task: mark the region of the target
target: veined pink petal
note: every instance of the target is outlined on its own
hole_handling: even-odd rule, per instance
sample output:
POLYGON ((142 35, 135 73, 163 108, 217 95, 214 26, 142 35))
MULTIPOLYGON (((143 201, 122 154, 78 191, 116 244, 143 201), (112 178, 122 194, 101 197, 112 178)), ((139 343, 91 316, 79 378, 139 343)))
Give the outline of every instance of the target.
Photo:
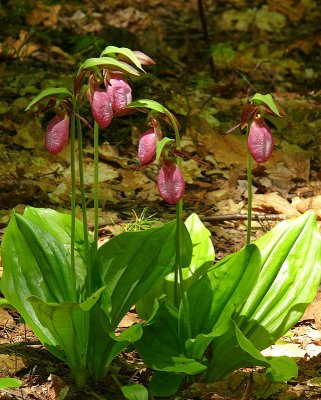
POLYGON ((53 154, 57 154, 62 151, 68 142, 69 134, 69 116, 67 115, 63 116, 57 115, 51 119, 48 125, 47 130, 45 136, 45 146, 49 152, 53 154))
POLYGON ((112 99, 112 104, 114 112, 116 112, 126 107, 132 100, 132 93, 131 88, 127 82, 120 77, 116 76, 105 82, 106 86, 107 93, 109 94, 112 99))
POLYGON ((185 182, 182 173, 176 163, 172 161, 167 161, 161 168, 159 172, 157 186, 158 184, 158 189, 161 196, 167 203, 171 204, 175 204, 182 198, 185 188, 185 182))
POLYGON ((109 94, 103 89, 97 88, 88 96, 90 101, 92 114, 95 120, 101 128, 106 128, 111 122, 113 117, 112 100, 109 94))
POLYGON ((273 151, 274 143, 272 135, 270 129, 267 125, 262 118, 258 118, 251 123, 248 138, 248 147, 252 157, 255 161, 259 163, 263 163, 267 161, 271 155, 272 151, 273 151))
POLYGON ((156 147, 158 139, 156 130, 156 126, 154 126, 148 130, 144 133, 143 134, 139 140, 138 151, 138 156, 141 163, 141 165, 147 165, 151 163, 155 160, 156 152, 156 147))

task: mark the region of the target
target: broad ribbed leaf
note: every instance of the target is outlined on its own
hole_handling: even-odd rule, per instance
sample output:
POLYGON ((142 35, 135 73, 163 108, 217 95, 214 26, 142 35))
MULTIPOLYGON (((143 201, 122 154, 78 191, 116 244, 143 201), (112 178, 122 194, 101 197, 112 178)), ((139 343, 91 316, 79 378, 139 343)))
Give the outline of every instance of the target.
POLYGON ((221 380, 236 369, 241 368, 259 366, 263 366, 267 368, 268 374, 268 379, 276 381, 286 381, 297 376, 298 371, 294 360, 287 357, 264 357, 251 341, 246 338, 242 332, 233 321, 230 321, 230 326, 223 336, 214 338, 212 345, 212 356, 208 364, 208 369, 206 373, 205 380, 209 382, 221 380))
POLYGON ((139 72, 135 68, 128 64, 122 61, 120 61, 110 57, 103 57, 99 58, 90 58, 85 61, 80 67, 77 73, 77 78, 84 71, 91 70, 96 71, 97 68, 101 68, 124 72, 129 74, 139 76, 139 72))
POLYGON ((154 371, 149 387, 150 393, 154 396, 167 397, 175 394, 178 390, 183 380, 184 376, 181 374, 170 373, 161 371, 154 371))
MULTIPOLYGON (((32 305, 39 320, 43 326, 46 326, 54 337, 62 355, 62 359, 69 365, 79 387, 86 383, 86 378, 88 374, 87 363, 87 355, 90 330, 90 310, 97 302, 102 292, 106 288, 102 287, 84 302, 79 304, 68 302, 60 304, 45 302, 34 296, 29 297, 28 299, 32 305)), ((51 346, 47 347, 51 352, 51 346)))
POLYGON ((120 321, 133 304, 139 300, 161 276, 168 274, 174 267, 176 250, 175 246, 176 230, 176 221, 174 221, 160 228, 155 228, 139 232, 130 232, 122 234, 112 239, 106 243, 98 250, 97 261, 99 274, 101 275, 102 282, 107 288, 106 294, 103 294, 102 298, 104 310, 110 317, 111 326, 115 329, 120 321))
POLYGON ((165 107, 159 103, 153 100, 145 99, 141 99, 131 103, 126 107, 129 108, 146 108, 163 114, 167 111, 165 107))
MULTIPOLYGON (((190 251, 189 248, 192 247, 192 258, 186 257, 186 262, 182 261, 183 269, 184 289, 186 290, 190 285, 198 279, 206 272, 208 268, 212 266, 214 261, 214 249, 210 237, 210 232, 204 225, 195 212, 186 219, 185 224, 188 234, 183 236, 183 244, 182 248, 186 248, 188 255, 190 251)), ((151 316, 155 299, 165 294, 170 302, 174 305, 174 273, 171 273, 157 282, 151 289, 136 305, 136 310, 143 319, 147 319, 151 316)))
POLYGON ((184 340, 181 340, 178 330, 178 315, 177 310, 164 299, 159 300, 159 307, 155 316, 149 325, 145 326, 142 339, 135 343, 135 347, 148 366, 156 370, 169 372, 184 373, 191 375, 195 375, 201 373, 206 370, 206 366, 191 358, 186 357, 184 349, 184 340))
POLYGON ((149 398, 148 390, 142 385, 138 384, 129 384, 121 387, 121 390, 125 398, 129 400, 148 400, 149 398))
POLYGON ((269 108, 273 113, 280 117, 281 117, 281 115, 271 95, 269 94, 263 95, 259 93, 256 93, 251 99, 250 101, 255 105, 260 105, 262 104, 269 108))
POLYGON ((165 146, 169 144, 169 143, 173 143, 175 140, 167 137, 163 137, 160 141, 157 142, 156 147, 156 160, 159 160, 162 152, 165 146))
MULTIPOLYGON (((40 322, 32 306, 27 298, 34 295, 45 302, 60 303, 71 301, 77 301, 76 289, 70 264, 70 238, 68 241, 67 222, 68 216, 61 216, 60 223, 53 223, 55 213, 39 210, 38 214, 36 209, 27 209, 24 216, 13 214, 4 236, 2 246, 3 276, 1 282, 1 290, 12 306, 17 309, 28 325, 46 346, 53 346, 52 351, 59 359, 61 355, 59 351, 55 351, 56 341, 49 329, 40 322), (63 240, 58 240, 59 231, 63 240)), ((85 265, 79 254, 76 258, 76 270, 79 271, 78 276, 85 277, 85 265)), ((80 240, 81 235, 78 229, 78 244, 81 248, 80 240)))
POLYGON ((270 365, 266 372, 266 378, 272 381, 282 382, 283 381, 287 381, 298 376, 298 367, 294 359, 287 356, 282 356, 278 357, 266 357, 270 365))
MULTIPOLYGON (((315 296, 321 279, 320 242, 320 237, 317 227, 314 213, 310 211, 295 220, 284 221, 266 235, 254 242, 260 250, 262 258, 262 269, 256 284, 247 300, 234 316, 237 326, 234 333, 230 328, 224 335, 213 340, 213 356, 208 367, 207 380, 219 380, 237 368, 252 365, 263 365, 257 353, 271 345, 297 322, 309 304, 315 296)), ((296 368, 293 360, 276 358, 270 359, 266 357, 266 361, 270 366, 267 371, 268 379, 279 380, 286 380, 296 375, 296 368)))
POLYGON ((127 62, 129 61, 133 63, 136 67, 144 72, 140 62, 137 57, 133 51, 129 49, 124 47, 108 46, 102 51, 101 56, 102 57, 107 56, 105 55, 112 56, 117 54, 119 55, 127 62))
MULTIPOLYGON (((62 244, 67 249, 70 254, 71 250, 71 216, 48 208, 39 208, 27 207, 23 215, 26 218, 51 235, 62 244)), ((85 281, 87 265, 84 265, 88 262, 84 247, 84 226, 80 220, 76 219, 75 222, 75 241, 74 245, 76 262, 75 268, 76 266, 77 285, 79 293, 80 293, 85 281)), ((92 244, 93 240, 89 235, 89 243, 92 244)))
MULTIPOLYGON (((199 334, 209 334, 218 329, 222 330, 222 334, 226 330, 233 311, 245 301, 256 283, 261 266, 260 253, 255 245, 249 245, 240 251, 224 258, 191 286, 186 292, 186 300, 192 333, 192 339, 199 334)), ((180 321, 182 321, 182 333, 186 318, 183 304, 181 304, 180 310, 180 321)))
POLYGON ((91 311, 90 330, 90 338, 88 354, 88 363, 91 374, 97 382, 105 377, 109 367, 114 358, 130 344, 140 339, 142 335, 142 329, 141 324, 135 324, 125 330, 119 335, 116 336, 108 323, 108 317, 102 310, 100 304, 96 304, 91 311))
POLYGON ((8 388, 18 388, 22 386, 23 382, 15 378, 0 378, 0 390, 8 388))
POLYGON ((310 302, 314 299, 321 280, 321 241, 317 226, 314 212, 310 211, 296 219, 282 222, 275 228, 261 238, 254 242, 258 247, 262 255, 262 269, 257 284, 244 305, 238 312, 236 322, 247 338, 260 350, 269 346, 290 329, 300 318, 310 302))
POLYGON ((41 91, 29 104, 26 108, 25 111, 27 111, 34 105, 45 98, 50 97, 55 97, 61 99, 67 98, 72 96, 72 93, 66 88, 61 87, 57 88, 48 88, 41 91))

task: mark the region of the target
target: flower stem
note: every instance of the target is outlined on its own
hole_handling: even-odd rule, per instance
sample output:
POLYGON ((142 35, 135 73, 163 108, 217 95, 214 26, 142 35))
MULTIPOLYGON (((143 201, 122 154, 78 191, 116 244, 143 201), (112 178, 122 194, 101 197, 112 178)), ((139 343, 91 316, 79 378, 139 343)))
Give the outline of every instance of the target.
POLYGON ((88 231, 87 216, 86 199, 85 190, 84 173, 83 150, 83 139, 81 122, 78 117, 76 121, 77 125, 77 131, 78 143, 79 153, 78 157, 79 165, 79 176, 81 196, 82 212, 83 221, 84 239, 84 243, 87 265, 90 269, 90 253, 89 240, 88 231))
POLYGON ((94 125, 94 240, 95 252, 97 252, 98 244, 98 226, 99 220, 98 199, 99 191, 98 193, 99 173, 99 141, 98 143, 99 135, 99 126, 97 122, 95 120, 94 125))
MULTIPOLYGON (((247 174, 248 194, 248 205, 247 228, 247 232, 246 245, 250 244, 251 240, 251 233, 252 213, 252 160, 250 152, 248 146, 247 148, 247 174)), ((247 136, 248 138, 249 129, 249 125, 247 128, 247 136)))
MULTIPOLYGON (((180 199, 176 206, 176 222, 177 226, 176 249, 175 269, 174 282, 174 304, 178 309, 181 300, 183 306, 188 337, 191 338, 191 327, 189 314, 189 310, 184 293, 185 293, 184 284, 183 271, 181 261, 181 251, 183 244, 182 230, 183 220, 183 199, 180 199)), ((166 114, 169 118, 172 124, 175 134, 175 138, 176 148, 181 151, 181 145, 179 132, 178 127, 176 120, 172 114, 168 110, 166 114)), ((182 164, 182 160, 179 156, 176 160, 178 166, 181 171, 182 164)))
POLYGON ((75 113, 76 101, 77 100, 73 99, 73 110, 71 115, 70 134, 70 158, 71 180, 71 247, 70 252, 71 250, 71 261, 70 259, 71 266, 72 282, 74 294, 74 300, 77 301, 76 295, 77 291, 76 282, 75 257, 75 234, 76 212, 76 182, 75 159, 75 113))

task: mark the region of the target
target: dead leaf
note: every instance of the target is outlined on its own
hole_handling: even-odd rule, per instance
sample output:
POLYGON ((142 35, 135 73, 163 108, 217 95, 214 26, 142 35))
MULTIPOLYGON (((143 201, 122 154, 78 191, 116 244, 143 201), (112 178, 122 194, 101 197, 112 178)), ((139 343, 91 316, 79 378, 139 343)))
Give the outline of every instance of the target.
POLYGON ((0 326, 2 327, 10 325, 14 325, 14 321, 11 315, 5 309, 1 308, 0 309, 0 326))
POLYGON ((5 42, 5 46, 0 47, 0 54, 5 53, 14 57, 24 58, 28 56, 33 53, 40 48, 40 46, 30 41, 29 32, 22 30, 19 33, 19 38, 15 39, 11 37, 8 37, 5 42))
POLYGON ((20 355, 16 355, 0 354, 0 375, 5 376, 12 376, 14 375, 21 370, 26 368, 29 364, 28 360, 24 357, 20 355))
POLYGON ((27 24, 33 26, 42 24, 47 27, 55 28, 57 25, 59 13, 62 6, 58 4, 53 5, 49 5, 45 3, 41 2, 42 3, 38 3, 36 7, 33 7, 31 11, 27 13, 25 17, 27 24))
POLYGON ((56 375, 52 374, 51 373, 47 381, 50 381, 50 385, 48 387, 48 393, 50 400, 64 400, 66 397, 68 393, 70 388, 61 378, 56 375))
POLYGON ((267 213, 271 213, 284 214, 288 218, 292 218, 301 215, 294 206, 276 192, 271 192, 273 193, 268 193, 263 195, 259 194, 255 194, 253 197, 253 211, 267 213))
POLYGON ((303 198, 295 197, 292 199, 292 203, 300 213, 303 213, 310 209, 314 210, 318 218, 321 219, 321 195, 317 195, 305 199, 303 198))
POLYGON ((284 15, 288 18, 293 21, 297 21, 301 19, 304 15, 306 11, 307 8, 303 1, 297 0, 283 0, 282 2, 278 0, 268 0, 268 5, 270 10, 272 11, 276 11, 283 14, 284 15))

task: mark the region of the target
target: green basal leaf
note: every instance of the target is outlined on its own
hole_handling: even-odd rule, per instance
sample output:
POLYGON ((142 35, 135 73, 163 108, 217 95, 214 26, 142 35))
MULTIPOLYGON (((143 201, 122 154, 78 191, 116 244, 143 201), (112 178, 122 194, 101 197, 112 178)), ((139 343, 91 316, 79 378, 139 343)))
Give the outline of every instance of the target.
POLYGON ((108 46, 102 52, 100 57, 109 56, 113 57, 114 55, 116 58, 116 54, 121 55, 123 59, 124 58, 126 62, 129 61, 133 63, 136 67, 144 72, 140 62, 137 57, 133 51, 129 49, 124 47, 108 46))
POLYGON ((222 379, 235 370, 242 367, 247 367, 262 366, 269 367, 270 365, 268 361, 250 341, 246 338, 233 321, 229 320, 229 327, 223 335, 215 338, 212 343, 212 356, 208 362, 208 367, 205 378, 207 382, 217 381, 222 379))
POLYGON ((272 381, 280 382, 285 381, 289 381, 289 380, 298 376, 298 366, 292 358, 285 356, 278 357, 266 357, 271 366, 266 370, 266 378, 272 381))
POLYGON ((296 219, 283 222, 261 238, 254 242, 260 250, 262 259, 262 268, 258 280, 243 306, 239 308, 232 318, 236 321, 235 335, 231 329, 221 336, 213 339, 213 357, 209 362, 207 380, 219 380, 237 368, 252 365, 264 365, 269 366, 268 373, 269 378, 275 380, 286 380, 296 375, 296 369, 292 361, 282 358, 260 360, 258 353, 272 344, 295 324, 300 318, 308 305, 314 298, 318 289, 321 278, 321 255, 320 250, 321 240, 317 227, 314 213, 310 211, 296 219))
POLYGON ((146 108, 163 114, 167 111, 165 107, 159 103, 153 100, 145 99, 141 99, 131 103, 126 107, 129 108, 146 108))
POLYGON ((44 302, 53 303, 78 302, 78 295, 81 302, 82 295, 76 292, 81 289, 86 275, 86 267, 80 254, 82 253, 83 231, 81 222, 76 223, 76 249, 75 253, 76 275, 76 282, 74 282, 74 276, 70 263, 70 216, 42 209, 27 208, 23 216, 14 213, 4 234, 2 246, 3 276, 1 282, 1 290, 10 304, 15 308, 44 345, 58 358, 64 358, 59 350, 55 335, 39 319, 32 305, 27 299, 32 295, 44 302))
POLYGON ((177 374, 160 371, 154 371, 149 387, 150 393, 154 396, 167 397, 172 395, 176 393, 182 383, 184 376, 181 374, 177 374))
MULTIPOLYGON (((78 304, 69 302, 58 304, 45 302, 34 296, 29 297, 27 300, 31 303, 40 322, 44 326, 51 332, 62 355, 62 359, 69 365, 78 385, 82 387, 86 380, 88 373, 87 366, 88 346, 90 331, 90 310, 96 304, 105 288, 103 286, 82 303, 78 304)), ((51 346, 47 347, 51 352, 51 346)))
POLYGON ((26 111, 27 111, 33 106, 37 103, 45 98, 50 97, 56 97, 60 99, 64 99, 67 98, 72 97, 72 95, 71 91, 66 88, 60 87, 58 88, 48 88, 41 91, 29 104, 25 110, 26 111))
POLYGON ((95 308, 92 313, 91 325, 92 331, 90 350, 92 362, 92 373, 96 380, 102 379, 105 375, 109 365, 119 352, 123 350, 127 345, 141 338, 142 334, 142 328, 140 324, 134 325, 117 336, 113 333, 119 322, 134 303, 148 291, 159 278, 173 269, 176 255, 175 241, 176 233, 176 220, 162 227, 139 232, 128 232, 114 238, 109 241, 98 250, 97 263, 97 269, 107 289, 101 296, 101 308, 95 308), (107 333, 110 337, 101 341, 97 341, 96 337, 103 337, 107 333), (102 309, 106 315, 101 317, 102 309))
POLYGON ((148 325, 144 327, 142 339, 135 343, 135 347, 148 366, 156 370, 168 372, 183 373, 190 375, 195 375, 201 373, 206 370, 206 366, 200 362, 188 357, 184 353, 184 342, 178 332, 178 314, 176 309, 165 299, 159 300, 159 308, 154 318, 148 325))
POLYGON ((139 72, 135 68, 124 62, 115 59, 110 57, 103 57, 99 58, 90 58, 85 61, 80 67, 77 73, 77 78, 84 71, 91 70, 95 71, 98 68, 103 68, 112 70, 119 71, 133 75, 139 76, 139 72))
POLYGON ((317 293, 321 277, 321 239, 317 226, 314 211, 309 211, 296 219, 284 221, 261 238, 254 242, 258 247, 262 255, 262 269, 257 283, 244 305, 238 310, 236 320, 238 325, 247 338, 252 341, 259 350, 265 349, 286 333, 300 318, 317 293))
POLYGON ((4 298, 0 298, 0 308, 13 308, 13 307, 8 300, 4 298))
MULTIPOLYGON (((222 333, 226 330, 232 313, 247 299, 257 280, 261 266, 260 253, 258 249, 255 245, 249 245, 238 252, 228 256, 215 265, 186 291, 186 303, 192 331, 192 338, 196 337, 199 333, 208 334, 217 330, 222 330, 222 333)), ((180 309, 181 334, 183 333, 186 317, 182 303, 180 309)))
MULTIPOLYGON (((27 207, 23 215, 26 218, 51 235, 57 240, 62 243, 69 253, 71 253, 71 216, 67 214, 61 213, 51 209, 27 207)), ((91 261, 85 252, 84 243, 84 226, 80 220, 76 219, 75 222, 75 252, 76 264, 75 262, 78 288, 78 292, 81 293, 85 284, 86 272, 87 267, 84 265, 91 261)), ((92 244, 93 240, 91 236, 89 236, 89 243, 92 244)))
POLYGON ((129 384, 125 386, 122 386, 121 389, 122 393, 126 399, 131 400, 148 400, 149 396, 148 391, 143 385, 137 384, 129 384))
POLYGON ((157 142, 156 147, 156 160, 160 160, 159 159, 164 148, 164 147, 170 143, 175 142, 175 140, 167 137, 163 137, 160 141, 157 142))
POLYGON ((23 382, 15 378, 0 378, 0 390, 8 388, 18 388, 22 386, 23 382))
MULTIPOLYGON (((213 264, 215 255, 213 246, 210 237, 210 233, 209 231, 200 220, 196 213, 191 214, 184 223, 186 227, 189 235, 184 234, 182 248, 187 249, 187 255, 192 251, 192 256, 191 260, 188 255, 185 262, 182 261, 183 269, 184 289, 186 290, 189 286, 203 275, 213 264)), ((170 273, 154 285, 144 298, 138 301, 136 305, 136 310, 142 319, 149 319, 152 314, 155 300, 165 294, 168 300, 174 305, 174 273, 170 273)))
POLYGON ((280 117, 281 117, 281 115, 271 95, 269 94, 263 95, 259 93, 256 93, 251 99, 250 101, 255 105, 257 106, 260 105, 264 105, 270 109, 273 113, 280 117))
POLYGON ((264 357, 260 352, 243 334, 236 324, 231 321, 230 329, 222 336, 214 338, 212 345, 212 357, 209 361, 208 368, 205 378, 205 380, 209 382, 221 380, 230 373, 239 368, 262 366, 267 368, 267 379, 274 381, 286 381, 291 379, 297 377, 298 371, 295 361, 286 356, 276 357, 264 357))
POLYGON ((176 220, 160 228, 153 228, 145 231, 135 232, 128 232, 113 238, 98 249, 97 262, 98 270, 103 283, 107 289, 106 293, 102 297, 102 305, 107 315, 109 315, 112 328, 116 328, 118 324, 132 305, 136 303, 141 297, 147 293, 152 285, 161 277, 167 274, 174 269, 176 249, 175 245, 176 231, 176 220))
POLYGON ((136 340, 136 338, 140 338, 142 334, 142 330, 140 325, 135 325, 129 328, 120 335, 116 337, 110 326, 105 326, 108 321, 108 317, 102 310, 100 304, 96 304, 91 310, 90 321, 90 330, 88 352, 88 366, 91 375, 96 381, 100 381, 105 377, 109 367, 114 358, 130 344, 132 340, 136 340))

